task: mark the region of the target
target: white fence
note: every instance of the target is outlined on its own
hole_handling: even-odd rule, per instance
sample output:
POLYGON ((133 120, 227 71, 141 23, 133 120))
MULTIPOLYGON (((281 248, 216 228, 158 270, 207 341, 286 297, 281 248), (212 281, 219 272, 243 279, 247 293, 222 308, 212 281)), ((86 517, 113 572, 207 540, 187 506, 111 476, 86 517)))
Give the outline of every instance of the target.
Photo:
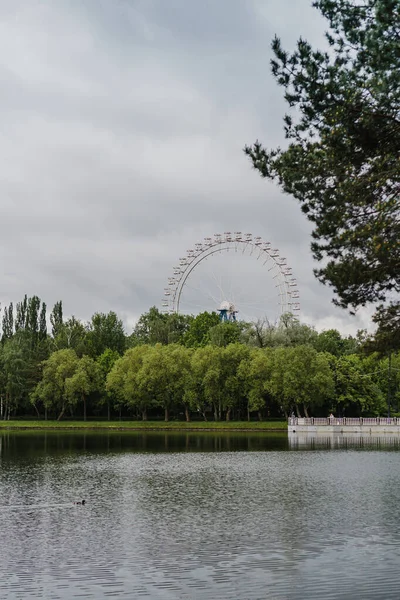
POLYGON ((351 425, 349 426, 366 425, 370 426, 375 425, 400 425, 400 418, 379 417, 373 418, 359 418, 347 417, 339 418, 335 417, 319 418, 307 418, 289 417, 288 421, 288 425, 292 426, 295 425, 305 425, 328 426, 336 426, 351 425))

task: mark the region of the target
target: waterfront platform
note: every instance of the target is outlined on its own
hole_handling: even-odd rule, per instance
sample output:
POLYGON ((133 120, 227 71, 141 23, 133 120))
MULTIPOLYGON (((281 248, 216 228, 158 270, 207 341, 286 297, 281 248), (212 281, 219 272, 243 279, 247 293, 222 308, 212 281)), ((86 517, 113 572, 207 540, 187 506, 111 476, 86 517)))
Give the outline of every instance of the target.
POLYGON ((311 433, 315 434, 340 433, 381 434, 400 434, 400 418, 376 417, 378 418, 352 418, 348 417, 340 418, 333 417, 323 418, 306 418, 290 417, 288 420, 288 433, 311 433))

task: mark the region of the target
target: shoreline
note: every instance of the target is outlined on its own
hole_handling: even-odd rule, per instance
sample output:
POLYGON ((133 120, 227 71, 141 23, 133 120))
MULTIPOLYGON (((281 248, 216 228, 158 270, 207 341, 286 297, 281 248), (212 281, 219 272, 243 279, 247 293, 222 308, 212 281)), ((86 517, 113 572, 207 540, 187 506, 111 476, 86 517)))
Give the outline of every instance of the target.
POLYGON ((0 421, 0 431, 21 430, 37 430, 45 431, 49 430, 88 431, 133 431, 137 432, 152 431, 201 432, 201 431, 210 432, 287 432, 287 425, 286 421, 278 422, 190 422, 131 422, 121 423, 117 421, 103 422, 74 422, 40 421, 24 421, 0 421))

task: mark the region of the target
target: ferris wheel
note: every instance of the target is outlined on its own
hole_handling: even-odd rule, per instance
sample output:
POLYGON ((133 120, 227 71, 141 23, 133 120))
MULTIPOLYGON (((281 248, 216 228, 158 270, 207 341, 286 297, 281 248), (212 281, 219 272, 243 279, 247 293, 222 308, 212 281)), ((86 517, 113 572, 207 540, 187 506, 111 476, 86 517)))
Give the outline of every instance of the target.
POLYGON ((193 248, 186 251, 186 256, 180 258, 177 266, 173 267, 173 274, 168 279, 168 285, 164 290, 164 297, 162 301, 162 310, 167 313, 194 313, 193 306, 200 311, 210 310, 218 311, 223 320, 236 320, 237 313, 248 314, 250 320, 256 316, 255 308, 257 304, 265 317, 268 311, 275 310, 275 317, 287 313, 298 314, 300 309, 299 290, 291 268, 287 265, 286 258, 280 257, 278 249, 272 247, 271 243, 249 233, 235 232, 226 232, 222 234, 217 233, 212 237, 207 237, 201 242, 195 244, 193 248), (235 293, 231 285, 227 287, 222 285, 222 277, 237 274, 239 257, 251 257, 261 268, 254 276, 257 280, 252 300, 256 297, 256 302, 252 303, 253 308, 243 310, 246 303, 243 296, 251 287, 249 266, 243 267, 241 273, 246 273, 247 281, 240 274, 239 293, 235 293), (214 262, 217 257, 224 258, 229 254, 234 257, 230 272, 225 263, 219 263, 221 275, 210 277, 203 267, 210 258, 214 262), (204 286, 205 274, 215 285, 216 291, 214 293, 204 286), (269 282, 269 294, 263 294, 261 283, 265 280, 269 282), (197 303, 190 303, 190 291, 197 303), (195 281, 198 273, 203 276, 203 280, 195 281))

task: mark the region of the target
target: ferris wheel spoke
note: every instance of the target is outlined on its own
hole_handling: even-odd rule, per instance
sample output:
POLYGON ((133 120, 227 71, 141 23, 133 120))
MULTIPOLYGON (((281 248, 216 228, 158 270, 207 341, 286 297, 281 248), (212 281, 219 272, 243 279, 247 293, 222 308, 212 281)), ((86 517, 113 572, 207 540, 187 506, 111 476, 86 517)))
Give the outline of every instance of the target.
MULTIPOLYGON (((203 294, 205 294, 204 288, 206 287, 205 283, 214 290, 217 286, 220 296, 219 300, 214 294, 208 291, 208 295, 212 298, 216 304, 219 304, 224 294, 222 287, 221 277, 219 282, 218 279, 213 270, 210 271, 212 272, 207 274, 204 278, 204 283, 202 288, 197 288, 197 291, 203 294)), ((208 260, 208 256, 207 258, 204 260, 208 260)), ((184 285, 187 287, 187 284, 184 285)))
POLYGON ((199 294, 205 296, 210 300, 211 300, 217 304, 218 304, 218 300, 209 292, 205 291, 205 290, 198 287, 193 286, 189 285, 186 285, 187 289, 191 290, 197 293, 197 295, 199 294))
POLYGON ((257 307, 245 305, 241 305, 238 311, 241 316, 245 314, 251 314, 254 316, 258 315, 259 316, 267 312, 271 311, 276 312, 276 308, 279 307, 279 302, 275 298, 273 302, 268 301, 257 307))
POLYGON ((191 286, 185 286, 187 292, 192 292, 192 294, 188 293, 185 294, 185 304, 195 304, 199 306, 204 306, 205 303, 210 302, 214 303, 214 304, 218 302, 212 294, 204 290, 191 286), (195 298, 192 296, 195 295, 195 298))
POLYGON ((207 286, 209 289, 210 285, 215 291, 218 291, 219 295, 218 297, 210 292, 209 291, 209 295, 214 301, 217 307, 220 303, 223 296, 223 292, 221 282, 219 282, 214 272, 211 273, 212 277, 207 277, 207 286))
POLYGON ((204 304, 195 303, 193 302, 187 301, 186 304, 189 308, 189 306, 197 308, 200 308, 204 310, 204 304))
POLYGON ((222 286, 222 278, 220 275, 219 280, 217 277, 214 271, 212 270, 211 274, 212 274, 214 282, 215 282, 217 286, 220 293, 220 298, 221 298, 220 302, 222 300, 224 296, 224 292, 222 286))
POLYGON ((277 295, 280 295, 276 293, 276 292, 265 297, 264 296, 262 300, 248 301, 243 293, 244 292, 239 292, 235 297, 235 302, 243 305, 245 304, 249 306, 262 306, 263 303, 270 300, 276 299, 277 295))
POLYGON ((204 288, 203 295, 206 294, 209 299, 213 301, 214 308, 216 311, 221 302, 223 297, 223 291, 220 285, 213 279, 209 279, 204 282, 204 288))
POLYGON ((261 307, 267 303, 269 303, 277 301, 277 296, 275 295, 263 298, 263 300, 253 302, 243 301, 240 302, 240 306, 257 307, 261 307))

